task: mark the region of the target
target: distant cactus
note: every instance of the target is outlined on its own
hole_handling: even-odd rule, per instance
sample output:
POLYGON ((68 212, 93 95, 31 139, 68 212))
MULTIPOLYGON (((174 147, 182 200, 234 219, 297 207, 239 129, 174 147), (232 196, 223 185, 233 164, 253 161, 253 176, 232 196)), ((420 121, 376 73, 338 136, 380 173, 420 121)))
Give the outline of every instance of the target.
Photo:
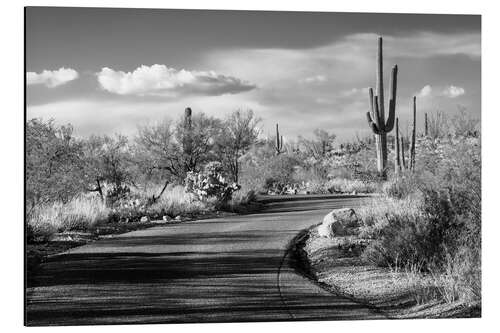
POLYGON ((185 110, 184 121, 184 128, 183 145, 183 149, 185 154, 187 155, 191 155, 192 149, 192 112, 191 108, 187 107, 185 110))
POLYGON ((396 64, 392 69, 390 87, 389 115, 387 121, 385 120, 384 105, 383 65, 383 58, 382 37, 379 37, 378 42, 377 65, 377 82, 376 91, 377 95, 373 96, 373 89, 369 88, 369 95, 371 111, 366 114, 369 125, 376 136, 377 165, 377 169, 381 178, 386 178, 387 152, 387 134, 393 129, 395 121, 396 92, 397 90, 397 74, 398 68, 396 64))
POLYGON ((412 103, 412 109, 413 113, 412 124, 411 142, 410 149, 410 170, 414 170, 415 166, 415 154, 416 134, 416 96, 413 96, 412 103))
POLYGON ((426 112, 425 115, 425 125, 424 134, 427 138, 428 134, 428 116, 426 112))
POLYGON ((405 151, 404 140, 403 136, 402 135, 401 138, 401 160, 403 169, 406 169, 405 151))
POLYGON ((396 118, 395 127, 395 140, 394 144, 395 148, 395 172, 396 176, 400 174, 401 169, 400 150, 400 146, 399 127, 399 120, 400 119, 396 118))
POLYGON ((277 155, 278 155, 284 151, 283 148, 283 136, 280 136, 278 123, 277 125, 276 123, 276 142, 274 147, 277 155))

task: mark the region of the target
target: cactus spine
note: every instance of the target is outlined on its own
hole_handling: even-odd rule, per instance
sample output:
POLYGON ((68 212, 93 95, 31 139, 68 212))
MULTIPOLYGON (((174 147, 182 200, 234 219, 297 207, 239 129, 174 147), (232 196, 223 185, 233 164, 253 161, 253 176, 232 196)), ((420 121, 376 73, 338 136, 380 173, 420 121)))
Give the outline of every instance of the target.
POLYGON ((376 94, 374 97, 372 88, 369 89, 369 95, 371 111, 367 112, 367 117, 368 123, 376 137, 377 165, 377 169, 381 177, 385 179, 386 177, 387 153, 387 134, 393 129, 395 121, 396 92, 397 90, 397 74, 398 68, 395 64, 392 69, 390 85, 390 90, 389 113, 387 121, 385 120, 384 103, 383 67, 383 56, 382 37, 379 37, 378 41, 377 64, 377 77, 376 94))
POLYGON ((411 145, 410 150, 410 170, 414 170, 415 166, 415 159, 416 129, 416 96, 413 96, 412 103, 413 116, 412 123, 411 145))
POLYGON ((398 176, 401 170, 400 150, 400 146, 399 129, 399 120, 400 119, 396 118, 395 125, 395 133, 396 131, 395 140, 395 172, 396 176, 398 176))
POLYGON ((274 147, 277 155, 278 155, 283 152, 283 136, 280 136, 278 123, 277 125, 276 123, 276 142, 274 147))

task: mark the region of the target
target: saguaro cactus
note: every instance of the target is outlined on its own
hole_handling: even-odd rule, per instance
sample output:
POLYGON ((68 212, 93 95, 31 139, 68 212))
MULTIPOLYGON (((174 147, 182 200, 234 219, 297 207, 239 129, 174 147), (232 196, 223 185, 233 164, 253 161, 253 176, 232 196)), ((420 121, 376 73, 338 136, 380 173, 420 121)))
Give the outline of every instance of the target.
POLYGON ((277 155, 278 155, 283 152, 283 136, 280 136, 278 123, 277 125, 276 123, 276 142, 274 147, 277 155))
POLYGON ((192 111, 189 107, 185 109, 184 122, 183 148, 184 152, 187 155, 191 155, 192 149, 192 111))
POLYGON ((395 144, 394 142, 395 148, 395 159, 394 163, 395 167, 395 172, 396 176, 400 174, 401 169, 400 150, 400 146, 399 127, 399 120, 400 119, 396 118, 395 125, 395 144))
POLYGON ((378 41, 377 64, 377 76, 376 95, 374 96, 372 87, 369 90, 369 95, 371 111, 367 112, 367 117, 368 123, 376 137, 377 165, 377 170, 382 178, 386 178, 387 152, 387 133, 393 130, 395 119, 396 93, 397 89, 397 73, 398 69, 397 64, 393 66, 391 75, 390 90, 389 113, 387 121, 385 120, 384 105, 383 65, 383 56, 382 37, 379 37, 378 41))
POLYGON ((404 140, 403 136, 402 135, 401 138, 401 160, 403 169, 406 169, 405 151, 404 140))
POLYGON ((426 112, 425 115, 425 124, 424 133, 427 138, 428 135, 428 116, 426 112))
POLYGON ((415 165, 415 159, 416 129, 416 96, 413 96, 412 102, 413 106, 413 110, 412 129, 411 139, 410 154, 410 169, 414 171, 415 165))

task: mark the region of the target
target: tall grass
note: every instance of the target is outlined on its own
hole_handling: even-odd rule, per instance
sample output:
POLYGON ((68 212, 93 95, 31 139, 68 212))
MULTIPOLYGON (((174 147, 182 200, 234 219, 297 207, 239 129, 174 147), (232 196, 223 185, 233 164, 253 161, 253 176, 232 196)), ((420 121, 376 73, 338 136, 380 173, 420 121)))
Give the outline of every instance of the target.
POLYGON ((204 202, 197 200, 195 196, 186 192, 183 186, 169 186, 160 197, 154 203, 150 203, 151 195, 160 193, 161 188, 150 187, 146 190, 132 189, 129 199, 123 199, 116 202, 109 208, 99 197, 90 195, 81 195, 66 203, 57 202, 34 208, 27 217, 28 241, 48 241, 55 233, 67 231, 88 231, 98 224, 112 222, 131 222, 138 221, 144 216, 154 219, 161 219, 165 214, 173 218, 180 215, 186 216, 193 215, 213 210, 215 206, 210 201, 204 202))
POLYGON ((43 240, 49 239, 51 235, 58 232, 73 230, 78 230, 82 231, 87 230, 98 223, 107 221, 110 211, 100 199, 95 196, 88 196, 80 195, 66 203, 57 202, 50 204, 39 206, 33 209, 27 217, 28 231, 29 238, 43 240))
POLYGON ((205 211, 209 211, 214 209, 214 204, 209 201, 200 201, 191 193, 186 192, 184 187, 178 185, 168 187, 161 197, 148 209, 148 212, 153 215, 167 215, 174 217, 182 214, 187 215, 196 214, 205 211))

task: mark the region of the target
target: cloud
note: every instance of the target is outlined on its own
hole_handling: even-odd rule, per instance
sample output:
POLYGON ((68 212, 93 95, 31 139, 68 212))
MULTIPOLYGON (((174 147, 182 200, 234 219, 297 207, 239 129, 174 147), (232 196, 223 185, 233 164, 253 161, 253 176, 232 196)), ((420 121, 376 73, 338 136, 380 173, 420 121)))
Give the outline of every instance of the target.
POLYGON ((432 87, 429 85, 427 85, 423 87, 417 94, 418 97, 426 97, 431 95, 432 93, 432 87))
POLYGON ((78 72, 74 69, 61 67, 60 69, 52 71, 48 70, 44 70, 40 73, 32 72, 27 72, 26 77, 27 81, 27 85, 33 85, 42 84, 49 88, 53 88, 67 83, 78 78, 79 76, 78 72))
POLYGON ((178 70, 162 65, 157 64, 150 66, 141 66, 131 72, 116 71, 105 66, 97 75, 100 86, 105 90, 109 92, 121 95, 154 96, 176 97, 182 95, 205 95, 214 96, 228 94, 235 94, 254 89, 256 86, 235 77, 222 75, 212 71, 196 71, 178 70))
POLYGON ((327 81, 327 79, 325 75, 321 75, 320 74, 316 75, 304 78, 305 79, 300 80, 301 83, 310 84, 319 84, 327 81))
POLYGON ((455 98, 465 94, 465 90, 464 88, 451 85, 443 90, 441 94, 446 97, 453 98, 455 98))
POLYGON ((452 85, 443 88, 437 89, 432 88, 430 85, 425 85, 417 94, 417 96, 422 98, 439 96, 438 97, 456 98, 460 96, 465 94, 465 90, 464 88, 452 85))

